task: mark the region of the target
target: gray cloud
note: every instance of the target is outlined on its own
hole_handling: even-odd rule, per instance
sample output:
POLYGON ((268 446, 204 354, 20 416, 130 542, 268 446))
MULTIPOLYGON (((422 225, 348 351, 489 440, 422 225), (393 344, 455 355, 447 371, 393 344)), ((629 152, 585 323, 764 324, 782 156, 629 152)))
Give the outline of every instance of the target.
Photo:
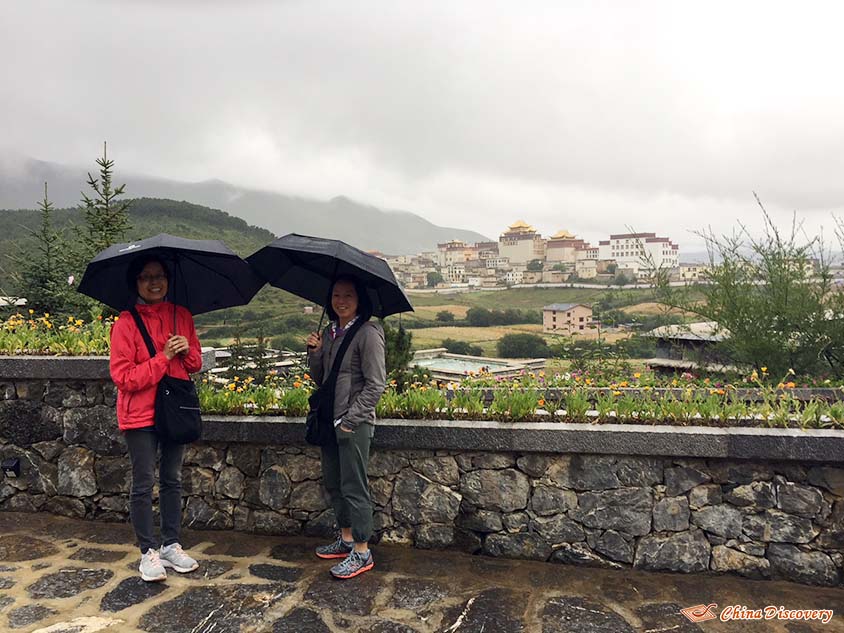
POLYGON ((413 210, 436 222, 472 228, 494 235, 518 216, 550 231, 562 226, 593 239, 630 225, 668 233, 685 244, 694 242, 688 231, 709 222, 727 229, 738 217, 758 217, 750 191, 757 190, 778 219, 798 209, 813 229, 844 207, 844 183, 839 174, 844 158, 844 89, 837 80, 844 45, 837 31, 844 11, 835 3, 791 3, 565 2, 228 2, 125 2, 34 0, 0 6, 0 53, 6 61, 6 79, 0 87, 0 114, 9 125, 0 146, 42 159, 75 163, 91 161, 105 137, 124 168, 176 179, 220 178, 240 184, 323 198, 344 194, 376 205, 413 210))

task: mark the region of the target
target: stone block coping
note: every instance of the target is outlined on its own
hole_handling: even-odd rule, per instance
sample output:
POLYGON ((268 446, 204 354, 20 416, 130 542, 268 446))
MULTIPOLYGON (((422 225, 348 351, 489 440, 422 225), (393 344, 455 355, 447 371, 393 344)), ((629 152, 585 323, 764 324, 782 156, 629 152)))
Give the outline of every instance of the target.
MULTIPOLYGON (((381 419, 377 422, 373 445, 377 449, 400 449, 599 454, 669 457, 738 459, 835 463, 844 463, 844 431, 815 429, 776 429, 741 427, 721 428, 695 426, 682 427, 665 425, 560 423, 552 422, 522 422, 381 419)), ((205 416, 203 439, 210 442, 239 442, 275 445, 304 443, 304 418, 276 416, 205 416)))
MULTIPOLYGON (((63 356, 25 355, 0 355, 0 380, 19 380, 24 379, 47 380, 110 380, 109 361, 108 356, 63 356)), ((215 367, 215 354, 213 348, 202 348, 202 367, 200 372, 205 372, 215 367)))

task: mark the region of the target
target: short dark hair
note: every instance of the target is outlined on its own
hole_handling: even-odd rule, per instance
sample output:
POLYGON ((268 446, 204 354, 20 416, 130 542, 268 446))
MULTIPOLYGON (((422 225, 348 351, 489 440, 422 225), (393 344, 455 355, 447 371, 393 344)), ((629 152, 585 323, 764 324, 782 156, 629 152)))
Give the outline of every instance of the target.
POLYGON ((169 281, 171 277, 170 270, 167 263, 160 257, 156 255, 140 255, 133 260, 128 268, 126 281, 131 293, 137 293, 137 278, 147 264, 154 262, 159 263, 162 267, 169 281))
POLYGON ((355 288, 358 299, 358 308, 357 313, 361 321, 368 321, 372 316, 373 309, 371 300, 369 296, 366 288, 360 279, 352 275, 343 275, 336 278, 330 287, 326 301, 326 313, 331 321, 335 321, 339 318, 331 304, 332 297, 334 289, 337 283, 344 282, 351 283, 355 288))

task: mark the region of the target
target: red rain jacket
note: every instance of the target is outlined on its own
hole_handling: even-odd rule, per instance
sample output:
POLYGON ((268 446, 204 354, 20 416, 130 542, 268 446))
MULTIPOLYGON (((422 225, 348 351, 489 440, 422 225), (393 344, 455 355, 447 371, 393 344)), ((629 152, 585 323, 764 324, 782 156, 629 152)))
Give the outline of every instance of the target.
POLYGON ((165 374, 182 379, 188 379, 190 373, 198 372, 202 364, 201 351, 192 316, 186 308, 167 302, 156 304, 138 304, 136 308, 149 333, 157 352, 151 359, 142 336, 130 312, 122 312, 112 328, 111 337, 110 373, 117 390, 117 415, 120 431, 154 426, 154 407, 157 385, 165 374), (174 308, 176 312, 176 333, 185 336, 189 343, 189 352, 183 356, 179 354, 169 362, 162 350, 170 336, 174 333, 174 308))

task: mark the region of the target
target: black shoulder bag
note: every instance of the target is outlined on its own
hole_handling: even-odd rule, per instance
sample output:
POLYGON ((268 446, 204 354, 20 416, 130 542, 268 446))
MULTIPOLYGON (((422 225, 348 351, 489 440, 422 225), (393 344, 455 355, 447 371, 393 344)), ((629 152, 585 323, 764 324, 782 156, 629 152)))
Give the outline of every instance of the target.
MULTIPOLYGON (((154 409, 155 431, 166 442, 178 444, 187 444, 197 441, 202 435, 202 422, 198 396, 193 380, 184 380, 166 374, 158 384, 154 409)), ((156 350, 149 334, 134 305, 130 311, 147 346, 151 359, 156 355, 156 350)))
POLYGON ((358 321, 345 333, 329 374, 323 381, 319 388, 310 395, 309 402, 310 408, 306 418, 305 439, 308 443, 317 446, 329 446, 337 443, 334 428, 334 404, 336 383, 343 358, 353 338, 365 321, 358 321))

